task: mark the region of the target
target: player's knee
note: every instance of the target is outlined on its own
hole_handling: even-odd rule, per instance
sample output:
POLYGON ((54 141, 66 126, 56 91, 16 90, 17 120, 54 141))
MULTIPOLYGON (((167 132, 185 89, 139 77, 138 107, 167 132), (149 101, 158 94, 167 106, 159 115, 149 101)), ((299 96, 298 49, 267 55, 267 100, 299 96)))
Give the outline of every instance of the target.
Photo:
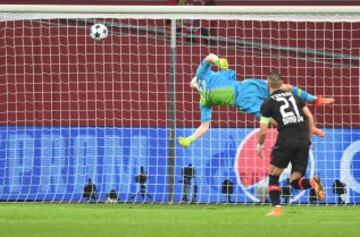
POLYGON ((294 173, 293 171, 290 177, 290 184, 293 180, 294 181, 301 179, 303 177, 303 173, 298 171, 294 171, 294 173))
POLYGON ((270 169, 269 174, 275 176, 280 176, 282 173, 284 169, 277 166, 278 165, 270 164, 270 169))
POLYGON ((280 176, 283 170, 284 169, 282 169, 275 167, 271 167, 270 170, 269 174, 272 176, 280 176))
POLYGON ((292 173, 290 179, 290 184, 293 188, 298 189, 299 189, 299 179, 300 181, 303 176, 303 173, 301 172, 296 171, 292 173))

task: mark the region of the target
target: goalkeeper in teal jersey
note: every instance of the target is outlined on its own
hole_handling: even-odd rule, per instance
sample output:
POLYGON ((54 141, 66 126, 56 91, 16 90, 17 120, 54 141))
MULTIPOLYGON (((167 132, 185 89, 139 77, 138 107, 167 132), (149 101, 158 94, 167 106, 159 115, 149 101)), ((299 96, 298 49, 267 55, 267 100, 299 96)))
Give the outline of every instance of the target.
MULTIPOLYGON (((220 58, 214 54, 209 54, 201 63, 197 69, 196 75, 191 82, 191 87, 197 89, 200 93, 201 124, 190 137, 179 137, 179 142, 182 147, 187 148, 197 139, 204 135, 208 131, 212 117, 212 106, 237 106, 239 110, 245 113, 255 115, 259 120, 260 116, 260 108, 263 100, 270 96, 266 80, 257 79, 246 79, 242 81, 237 81, 235 71, 228 68, 228 63, 226 59, 220 58), (216 65, 220 70, 216 72, 210 69, 212 65, 216 65)), ((317 97, 288 84, 282 84, 281 90, 286 91, 290 91, 302 100, 306 102, 313 102, 316 106, 333 103, 335 99, 317 97)), ((311 115, 308 120, 314 134, 318 136, 325 136, 322 131, 314 127, 313 117, 311 115)), ((272 123, 276 126, 276 121, 272 123)))

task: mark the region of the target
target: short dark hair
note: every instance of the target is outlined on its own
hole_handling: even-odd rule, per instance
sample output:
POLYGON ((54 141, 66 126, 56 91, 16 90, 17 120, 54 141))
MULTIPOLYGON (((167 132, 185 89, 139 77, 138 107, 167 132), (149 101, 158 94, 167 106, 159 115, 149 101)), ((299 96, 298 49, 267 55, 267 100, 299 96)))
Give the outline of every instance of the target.
POLYGON ((267 78, 270 88, 275 89, 279 88, 283 83, 283 81, 281 77, 281 74, 279 72, 275 71, 274 71, 270 73, 267 78))

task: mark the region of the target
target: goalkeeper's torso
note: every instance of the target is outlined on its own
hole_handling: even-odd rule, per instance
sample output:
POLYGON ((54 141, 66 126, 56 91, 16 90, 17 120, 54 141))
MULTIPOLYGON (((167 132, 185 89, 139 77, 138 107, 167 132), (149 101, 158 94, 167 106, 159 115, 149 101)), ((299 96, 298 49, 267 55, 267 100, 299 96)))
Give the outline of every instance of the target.
POLYGON ((202 80, 199 80, 201 98, 199 102, 203 105, 209 106, 218 105, 222 106, 223 105, 235 105, 235 101, 237 89, 239 85, 239 81, 236 81, 235 74, 234 70, 225 70, 227 71, 214 72, 212 73, 202 80))

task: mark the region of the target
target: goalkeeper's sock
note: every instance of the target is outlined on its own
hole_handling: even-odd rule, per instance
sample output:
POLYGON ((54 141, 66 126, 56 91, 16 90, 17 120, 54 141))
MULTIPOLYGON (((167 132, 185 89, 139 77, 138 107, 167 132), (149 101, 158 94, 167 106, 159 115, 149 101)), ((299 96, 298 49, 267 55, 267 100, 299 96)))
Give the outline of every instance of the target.
POLYGON ((303 101, 308 102, 313 102, 317 97, 297 87, 293 87, 292 92, 292 94, 298 97, 303 101))
POLYGON ((272 206, 275 206, 280 205, 280 196, 281 190, 279 186, 279 176, 275 176, 271 175, 269 177, 269 195, 271 200, 272 206))
POLYGON ((301 190, 311 188, 310 180, 304 177, 302 177, 302 178, 294 180, 291 183, 292 187, 296 189, 303 189, 301 190))

